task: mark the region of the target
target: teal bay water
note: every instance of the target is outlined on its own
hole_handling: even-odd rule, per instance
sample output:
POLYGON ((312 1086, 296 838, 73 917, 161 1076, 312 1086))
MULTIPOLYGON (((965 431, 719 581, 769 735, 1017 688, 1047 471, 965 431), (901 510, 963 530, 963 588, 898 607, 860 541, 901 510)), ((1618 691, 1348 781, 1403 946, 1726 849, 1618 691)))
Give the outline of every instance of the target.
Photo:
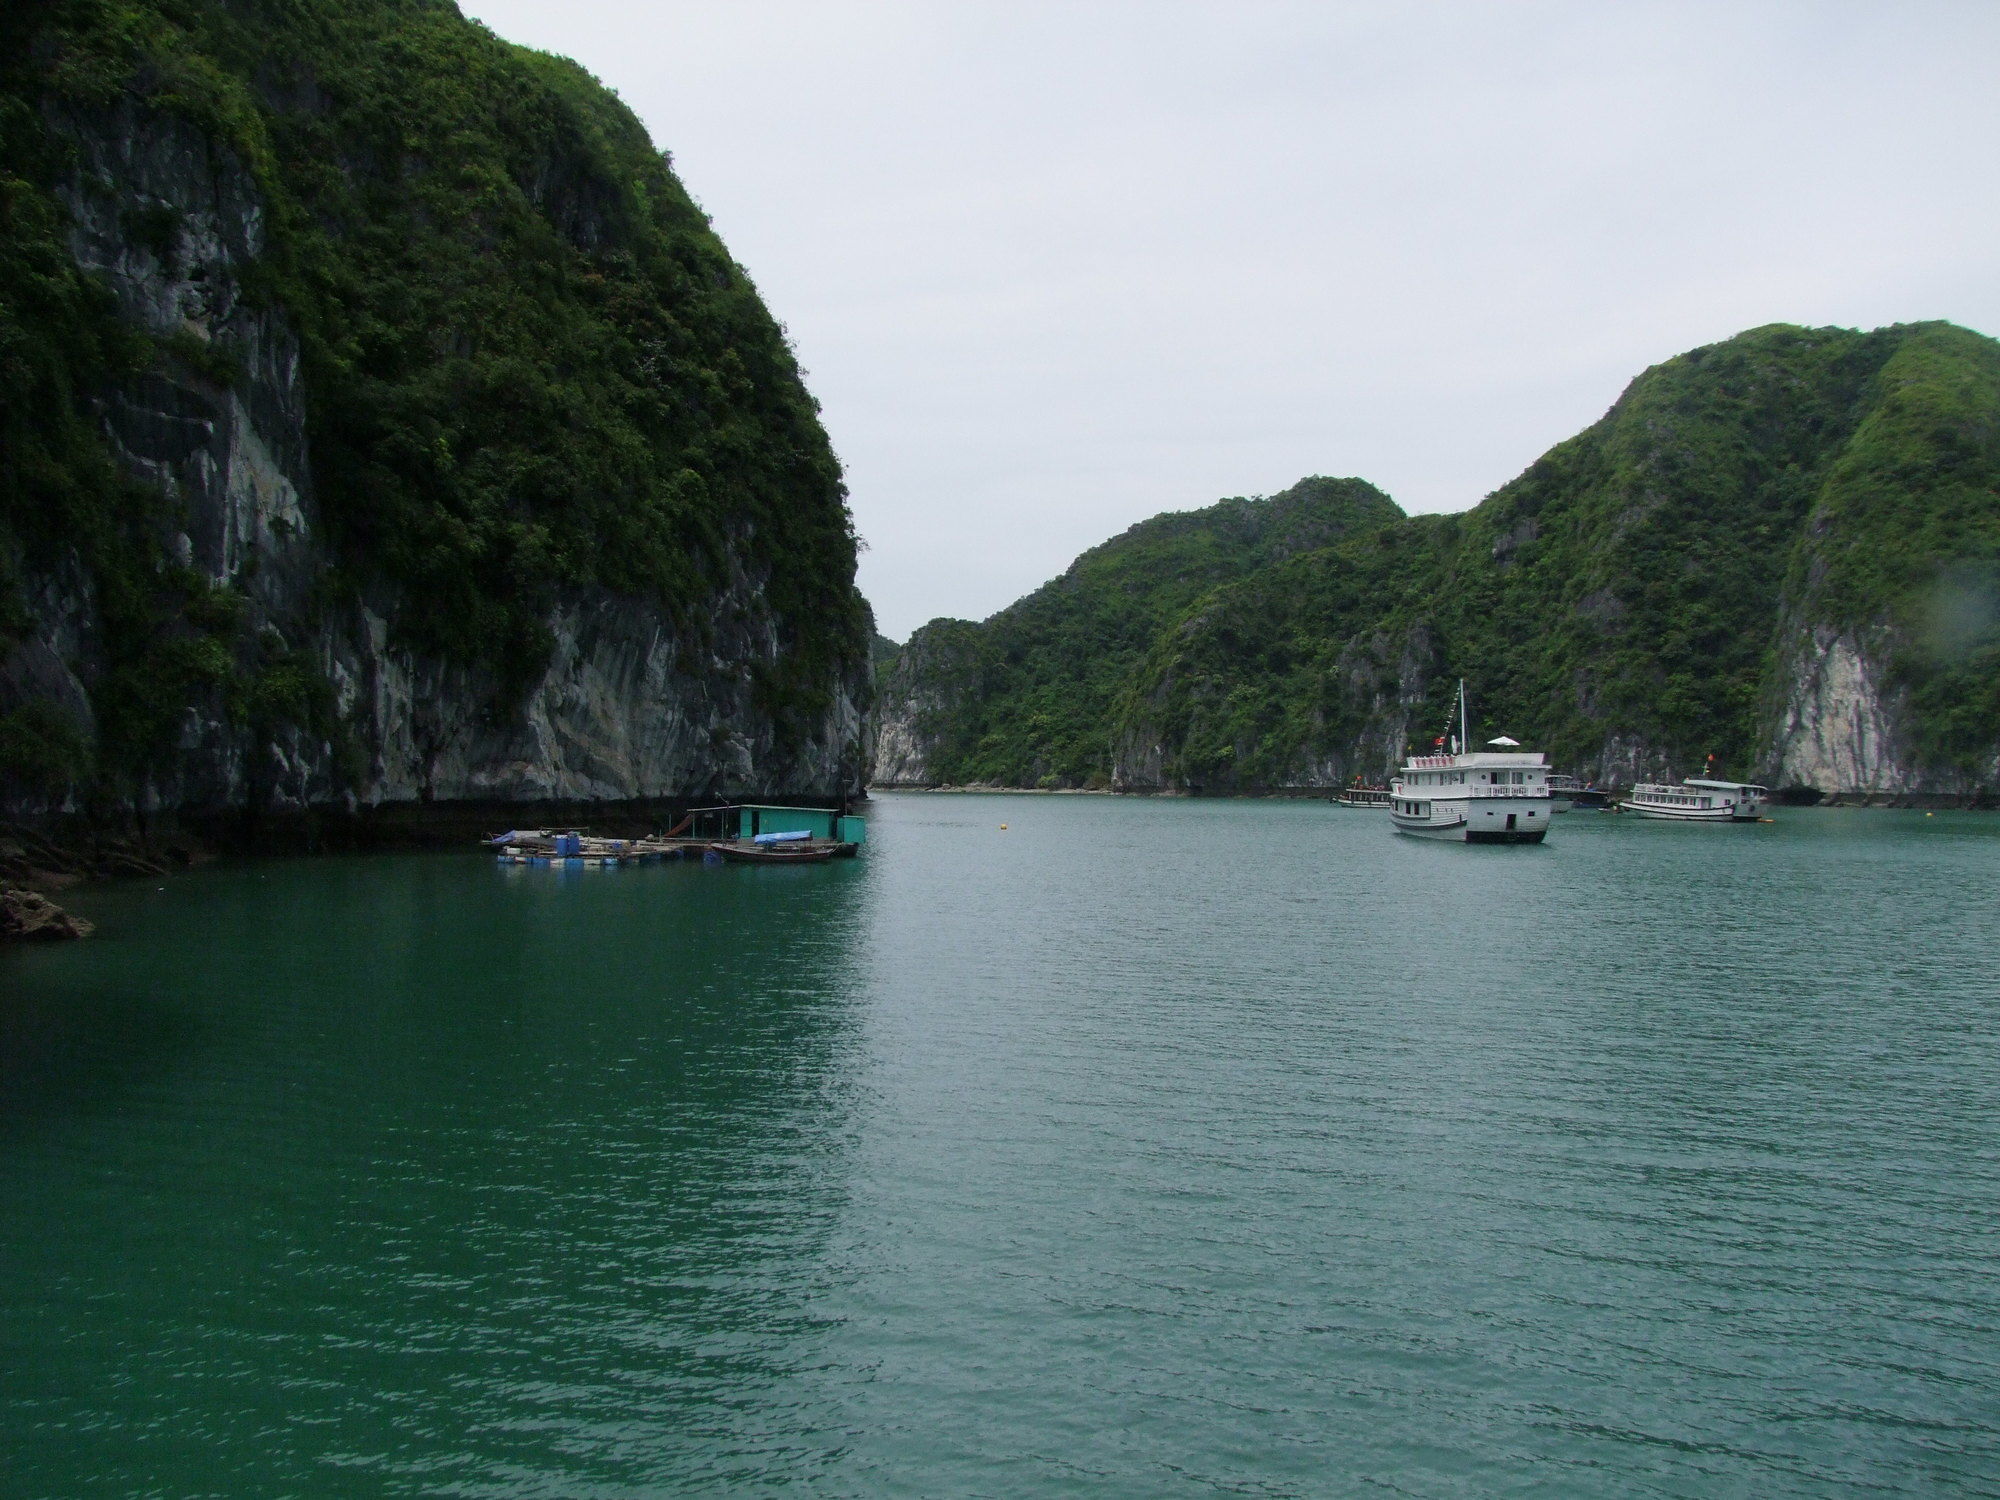
POLYGON ((0 960, 0 1495, 627 1497, 804 1490, 827 1495, 1861 1496, 2000 1495, 2000 817, 1785 810, 1771 827, 1693 829, 1576 813, 1539 849, 1451 847, 1394 838, 1377 815, 1307 803, 896 795, 877 799, 864 859, 812 869, 504 870, 473 854, 258 862, 81 894, 99 939, 0 960))

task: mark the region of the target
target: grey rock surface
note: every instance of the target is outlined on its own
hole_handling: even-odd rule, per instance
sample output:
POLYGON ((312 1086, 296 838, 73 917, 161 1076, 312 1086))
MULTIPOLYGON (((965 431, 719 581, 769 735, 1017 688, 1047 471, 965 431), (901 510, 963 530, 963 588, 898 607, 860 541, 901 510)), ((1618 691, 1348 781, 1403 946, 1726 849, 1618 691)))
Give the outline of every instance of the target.
MULTIPOLYGON (((755 580, 732 560, 701 608, 710 627, 699 644, 678 637, 655 602, 591 589, 557 599, 544 622, 554 645, 540 678, 506 700, 491 676, 415 655, 394 640, 395 596, 365 588, 329 602, 320 589, 335 562, 314 496, 300 342, 284 311, 245 294, 245 270, 264 250, 264 212, 252 174, 230 153, 177 117, 125 108, 54 123, 76 145, 76 168, 62 187, 75 258, 114 292, 123 315, 152 334, 219 355, 242 374, 223 386, 183 360, 107 394, 98 407, 104 435, 122 471, 167 498, 161 552, 247 600, 249 632, 313 662, 334 689, 343 743, 290 730, 263 737, 210 703, 187 707, 173 756, 132 798, 135 815, 366 807, 398 802, 856 795, 864 789, 869 665, 860 658, 827 685, 827 708, 804 730, 783 734, 752 691, 756 664, 776 659, 782 633, 755 580), (130 226, 149 209, 175 226, 170 246, 139 242, 130 226)), ((53 703, 88 736, 102 618, 84 570, 71 560, 28 577, 31 632, 0 657, 0 710, 33 698, 53 703)), ((73 799, 0 798, 0 814, 32 818, 77 811, 73 799)))

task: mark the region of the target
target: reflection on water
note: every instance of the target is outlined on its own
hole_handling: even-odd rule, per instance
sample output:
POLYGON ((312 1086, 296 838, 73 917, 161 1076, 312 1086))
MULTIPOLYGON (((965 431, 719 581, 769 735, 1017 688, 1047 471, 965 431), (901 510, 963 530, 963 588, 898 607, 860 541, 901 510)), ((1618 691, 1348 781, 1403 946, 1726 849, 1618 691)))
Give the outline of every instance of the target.
POLYGON ((0 1171, 10 1209, 0 1257, 6 1367, 27 1374, 7 1412, 20 1472, 6 1494, 95 1492, 82 1476, 120 1473, 192 1494, 234 1470, 229 1494, 318 1487, 333 1464, 366 1491, 434 1492, 444 1482, 567 1494, 587 1476, 680 1471, 710 1444, 688 1413, 727 1408, 786 1375, 812 1287, 785 1268, 813 1263, 840 1207, 855 955, 866 883, 843 871, 612 870, 585 881, 511 878, 482 859, 396 858, 253 866, 202 875, 168 890, 105 895, 105 940, 28 959, 26 1008, 42 1016, 87 984, 88 1005, 36 1059, 40 1095, 68 1099, 70 1115, 21 1114, 0 1171))
POLYGON ((1991 1227, 2000 1204, 2000 1027, 1990 975, 2000 819, 1811 811, 1750 829, 1682 828, 1573 813, 1541 848, 1464 848, 1393 839, 1377 815, 1316 805, 1061 798, 883 797, 861 862, 796 870, 501 871, 475 858, 392 858, 251 865, 89 896, 102 939, 8 958, 6 1107, 0 1114, 3 1493, 637 1495, 806 1485, 825 1494, 1983 1494, 2000 1468, 2000 1292, 1991 1227))

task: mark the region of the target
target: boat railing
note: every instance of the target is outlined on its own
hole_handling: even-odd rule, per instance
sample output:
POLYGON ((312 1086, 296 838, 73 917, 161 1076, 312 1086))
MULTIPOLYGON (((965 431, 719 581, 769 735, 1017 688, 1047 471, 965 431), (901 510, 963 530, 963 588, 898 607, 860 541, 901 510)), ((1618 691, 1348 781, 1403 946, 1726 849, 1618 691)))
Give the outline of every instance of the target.
POLYGON ((1530 785, 1517 786, 1505 785, 1460 784, 1455 783, 1442 787, 1420 787, 1406 790, 1401 795, 1426 797, 1438 800, 1457 801, 1470 799, 1511 798, 1545 799, 1551 794, 1542 787, 1530 785))

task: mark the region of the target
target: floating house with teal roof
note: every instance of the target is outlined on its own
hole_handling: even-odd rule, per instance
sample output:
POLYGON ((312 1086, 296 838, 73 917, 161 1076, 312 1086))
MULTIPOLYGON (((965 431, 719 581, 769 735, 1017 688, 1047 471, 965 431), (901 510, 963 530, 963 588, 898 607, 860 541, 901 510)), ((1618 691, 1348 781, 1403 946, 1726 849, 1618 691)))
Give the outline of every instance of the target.
POLYGON ((810 808, 749 804, 734 804, 693 810, 688 816, 683 836, 694 839, 744 842, 774 833, 804 834, 810 840, 855 845, 865 843, 865 819, 828 808, 810 808))

